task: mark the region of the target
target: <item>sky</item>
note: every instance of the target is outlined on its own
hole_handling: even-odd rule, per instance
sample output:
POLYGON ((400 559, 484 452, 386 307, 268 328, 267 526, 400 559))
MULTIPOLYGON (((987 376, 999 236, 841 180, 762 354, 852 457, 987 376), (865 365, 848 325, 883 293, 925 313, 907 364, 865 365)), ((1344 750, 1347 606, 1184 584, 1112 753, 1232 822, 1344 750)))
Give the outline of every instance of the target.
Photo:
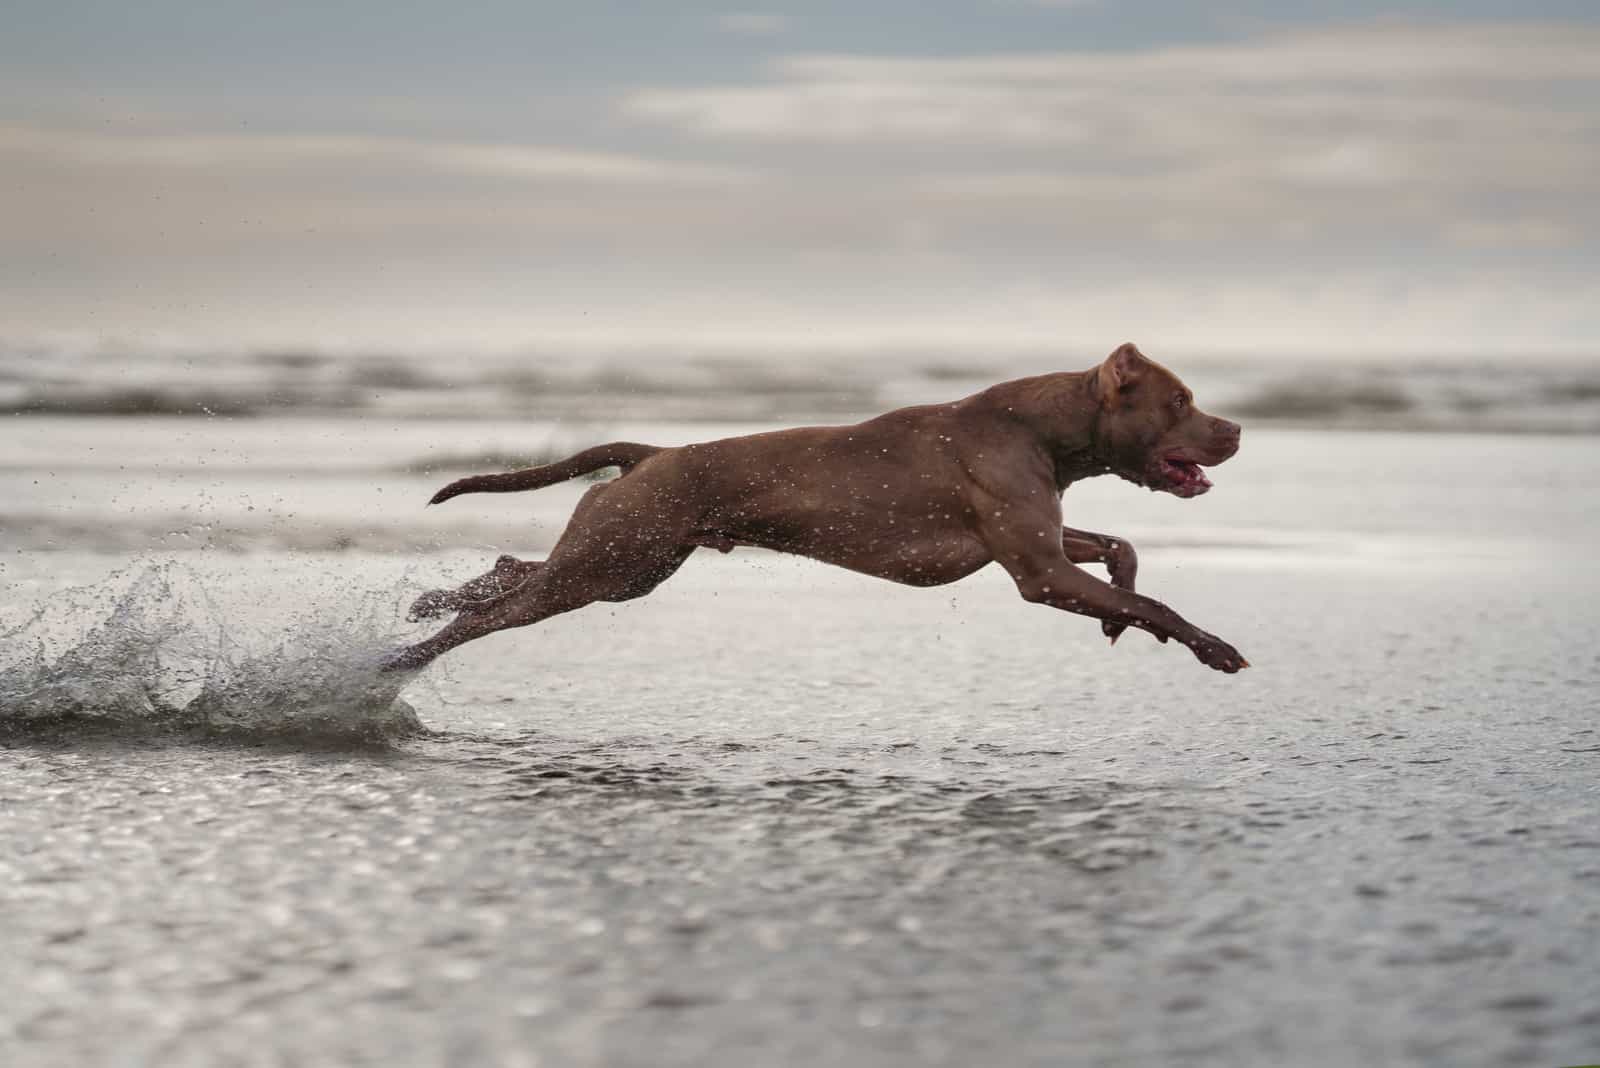
POLYGON ((766 352, 887 347, 1108 349, 1129 338, 1163 353, 1594 359, 1600 351, 1600 6, 1590 2, 1321 3, 1310 0, 827 0, 748 7, 735 3, 327 0, 318 3, 155 0, 0 0, 0 335, 325 347, 716 346, 766 352))

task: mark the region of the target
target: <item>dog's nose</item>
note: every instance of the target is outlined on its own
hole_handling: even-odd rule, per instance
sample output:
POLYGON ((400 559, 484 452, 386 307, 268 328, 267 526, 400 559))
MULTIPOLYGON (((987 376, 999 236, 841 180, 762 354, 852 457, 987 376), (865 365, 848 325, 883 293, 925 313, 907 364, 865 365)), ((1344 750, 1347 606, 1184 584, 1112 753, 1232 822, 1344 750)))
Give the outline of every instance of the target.
POLYGON ((1215 418, 1215 431, 1219 437, 1230 438, 1236 441, 1241 437, 1241 428, 1239 424, 1223 419, 1215 418))

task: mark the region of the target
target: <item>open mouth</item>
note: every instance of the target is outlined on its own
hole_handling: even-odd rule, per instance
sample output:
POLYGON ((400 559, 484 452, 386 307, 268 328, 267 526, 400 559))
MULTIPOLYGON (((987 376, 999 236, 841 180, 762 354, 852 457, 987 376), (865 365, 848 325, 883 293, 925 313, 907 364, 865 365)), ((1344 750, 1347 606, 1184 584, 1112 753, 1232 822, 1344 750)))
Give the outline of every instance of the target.
POLYGON ((1212 484, 1198 463, 1176 456, 1166 456, 1159 462, 1159 471, 1163 481, 1161 488, 1184 498, 1197 496, 1212 488, 1212 484))

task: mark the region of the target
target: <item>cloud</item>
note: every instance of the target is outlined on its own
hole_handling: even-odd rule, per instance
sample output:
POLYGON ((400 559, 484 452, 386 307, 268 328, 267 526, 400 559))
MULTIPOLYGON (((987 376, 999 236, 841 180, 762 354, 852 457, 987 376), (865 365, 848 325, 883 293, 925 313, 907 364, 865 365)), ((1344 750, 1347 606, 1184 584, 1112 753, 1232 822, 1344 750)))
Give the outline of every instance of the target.
POLYGON ((1593 132, 1600 113, 1593 90, 1600 81, 1600 28, 1558 24, 1437 26, 1377 23, 1264 35, 1248 41, 1119 51, 1015 54, 940 58, 822 55, 787 56, 774 64, 778 79, 757 85, 639 90, 623 100, 625 112, 704 135, 797 141, 956 140, 970 144, 1076 144, 1124 138, 1128 151, 1194 151, 1222 132, 1330 134, 1345 130, 1464 139, 1477 132, 1508 135, 1520 121, 1534 120, 1536 134, 1593 132))
POLYGON ((1462 220, 1448 224, 1445 236, 1452 242, 1467 247, 1500 248, 1558 248, 1573 244, 1574 236, 1571 227, 1559 220, 1535 217, 1491 220, 1462 220))
POLYGON ((784 287, 763 279, 697 275, 687 260, 656 276, 648 286, 624 288, 613 275, 594 272, 587 288, 561 288, 581 279, 569 264, 532 274, 445 271, 425 257, 404 257, 329 276, 309 265, 287 278, 265 264, 236 258, 185 271, 146 255, 121 278, 74 277, 72 286, 42 286, 26 278, 0 288, 0 320, 11 337, 86 326, 141 334, 171 332, 227 347, 321 344, 357 347, 539 347, 560 354, 586 346, 678 353, 725 349, 747 358, 786 353, 798 359, 831 348, 873 360, 875 352, 947 352, 978 360, 1024 349, 1061 367, 1081 366, 1130 337, 1162 358, 1396 356, 1412 359, 1496 355, 1514 359, 1560 356, 1591 362, 1600 328, 1600 281, 1586 274, 1540 277, 1515 268, 1451 272, 1411 278, 1401 269, 1347 271, 1287 280, 1226 271, 1181 278, 1108 273, 1100 277, 1059 277, 1045 271, 1026 281, 985 287, 854 279, 850 286, 784 287))
POLYGON ((1045 85, 1160 84, 1170 89, 1219 84, 1251 86, 1320 82, 1397 87, 1455 79, 1496 84, 1600 79, 1600 27, 1578 23, 1534 22, 1427 23, 1378 20, 1360 23, 1313 26, 1262 33, 1246 40, 1121 50, 1044 52, 941 57, 901 57, 837 54, 791 56, 779 61, 777 70, 788 76, 821 81, 1045 85))
POLYGON ((53 129, 21 124, 0 124, 0 156, 86 167, 216 171, 270 168, 323 172, 345 168, 370 167, 395 172, 425 172, 514 181, 562 181, 588 184, 729 185, 750 180, 750 172, 734 168, 654 159, 637 155, 529 145, 443 141, 364 135, 318 134, 239 134, 150 132, 122 133, 53 129))
POLYGON ((750 36, 772 36, 784 33, 790 28, 791 22, 788 16, 770 12, 741 11, 725 13, 716 17, 715 24, 722 31, 731 34, 750 36))
POLYGON ((1324 225, 1404 223, 1522 245, 1533 232, 1545 242, 1584 240, 1596 231, 1590 206, 1600 193, 1600 26, 1553 23, 1408 23, 1381 21, 1265 33, 1238 41, 1116 50, 929 57, 794 55, 775 61, 770 78, 753 84, 640 90, 622 99, 625 114, 723 144, 810 146, 818 159, 848 167, 853 154, 881 160, 897 151, 916 163, 910 184, 946 201, 959 192, 999 207, 1007 196, 1070 205, 1078 216, 1121 215, 1136 197, 1159 214, 1191 216, 1145 226, 1151 234, 1206 231, 1218 223, 1257 232, 1314 232, 1324 225), (1504 225, 1461 228, 1475 218, 1504 225))
POLYGON ((451 334, 764 339, 785 336, 847 344, 1107 343, 1130 335, 1177 350, 1281 347, 1287 350, 1561 348, 1577 352, 1600 337, 1594 265, 1600 240, 1600 27, 1562 24, 1373 23, 1268 32, 1207 44, 958 56, 790 55, 727 83, 620 90, 600 99, 621 113, 574 116, 559 99, 502 141, 376 133, 420 128, 414 121, 308 132, 249 133, 214 114, 185 129, 180 115, 0 123, 0 227, 11 253, 0 265, 0 321, 66 326, 88 319, 165 328, 210 316, 217 330, 295 331, 365 323, 374 338, 451 334), (582 148, 548 132, 582 127, 582 148))

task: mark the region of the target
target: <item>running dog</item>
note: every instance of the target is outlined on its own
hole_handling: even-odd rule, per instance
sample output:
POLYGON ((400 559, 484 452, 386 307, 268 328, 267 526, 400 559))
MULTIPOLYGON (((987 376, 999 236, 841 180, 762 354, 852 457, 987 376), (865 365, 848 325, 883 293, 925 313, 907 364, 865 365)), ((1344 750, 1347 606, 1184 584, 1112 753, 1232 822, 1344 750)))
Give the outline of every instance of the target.
POLYGON ((1063 527, 1060 497, 1077 480, 1110 473, 1150 489, 1190 499, 1212 488, 1203 468, 1223 463, 1240 448, 1239 425, 1201 412, 1181 380, 1128 343, 1089 371, 1055 373, 1004 382, 956 402, 903 408, 854 425, 789 429, 669 448, 622 442, 593 447, 554 465, 460 479, 437 492, 431 505, 465 493, 530 491, 614 465, 622 475, 587 491, 545 562, 502 556, 491 571, 455 590, 425 593, 412 607, 413 619, 458 613, 439 633, 390 656, 388 669, 418 669, 452 648, 496 631, 533 624, 598 601, 623 601, 644 596, 672 575, 697 548, 759 547, 807 557, 913 587, 951 584, 996 561, 1011 575, 1023 600, 1098 619, 1113 643, 1129 625, 1184 644, 1206 666, 1230 674, 1250 665, 1234 647, 1134 589, 1138 558, 1127 540, 1063 527), (1079 568, 1087 562, 1106 566, 1109 584, 1079 568))

